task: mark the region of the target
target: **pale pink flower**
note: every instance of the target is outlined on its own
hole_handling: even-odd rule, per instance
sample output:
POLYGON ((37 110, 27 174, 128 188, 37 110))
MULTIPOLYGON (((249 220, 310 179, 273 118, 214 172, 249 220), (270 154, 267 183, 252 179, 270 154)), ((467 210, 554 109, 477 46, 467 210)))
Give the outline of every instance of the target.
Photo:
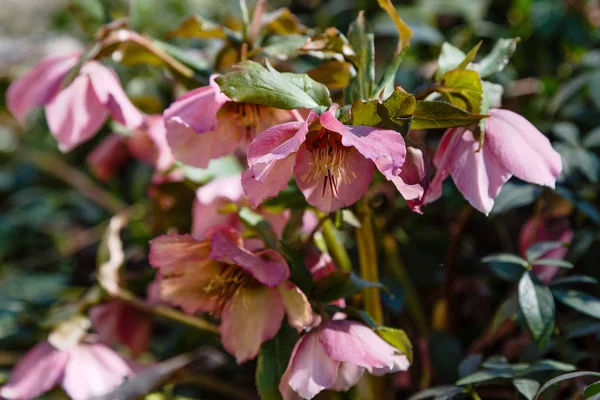
POLYGON ((366 370, 372 374, 378 375, 407 370, 409 366, 409 362, 406 356, 383 340, 378 335, 365 325, 359 322, 344 320, 329 320, 316 329, 304 335, 299 339, 294 348, 286 370, 281 380, 279 388, 284 400, 311 399, 323 390, 346 391, 358 382, 366 370))
POLYGON ((242 238, 236 230, 223 226, 216 226, 206 233, 204 240, 198 241, 187 235, 164 235, 151 240, 149 259, 151 265, 158 268, 162 299, 180 307, 186 312, 191 314, 198 311, 209 312, 221 318, 220 332, 223 345, 227 351, 234 355, 239 364, 256 356, 262 343, 276 335, 287 311, 289 324, 299 329, 311 324, 314 315, 306 297, 297 287, 287 280, 290 272, 285 259, 277 252, 269 249, 252 252, 243 247, 242 238))
POLYGON ((12 372, 9 380, 0 390, 0 396, 7 399, 24 400, 34 399, 56 386, 61 386, 71 399, 78 400, 87 400, 93 397, 105 394, 121 384, 126 379, 136 374, 129 363, 108 347, 100 343, 81 342, 63 350, 58 349, 51 345, 47 340, 35 346, 17 363, 12 372))
MULTIPOLYGON (((536 243, 547 241, 557 241, 571 243, 574 235, 569 219, 564 217, 550 218, 540 216, 529 218, 522 227, 519 236, 519 249, 520 253, 524 258, 528 248, 536 243)), ((538 265, 533 267, 533 271, 544 283, 548 283, 555 277, 559 270, 559 266, 552 266, 538 265)), ((547 252, 538 258, 546 259, 564 259, 568 251, 563 245, 547 252)))
POLYGON ((440 198, 443 180, 450 174, 457 187, 473 207, 486 214, 491 211, 495 198, 506 181, 513 175, 525 181, 553 188, 562 168, 562 162, 559 154, 552 147, 548 139, 534 126, 519 114, 507 110, 493 109, 487 113, 491 116, 485 120, 486 126, 485 141, 482 149, 478 151, 479 143, 473 132, 465 128, 454 128, 447 130, 441 141, 434 160, 438 170, 431 184, 427 202, 440 198))
POLYGON ((426 199, 429 188, 430 180, 429 160, 423 149, 413 146, 407 146, 406 151, 406 159, 399 176, 390 179, 395 185, 397 189, 405 200, 409 207, 415 212, 422 213, 421 209, 426 199))
POLYGON ((234 102, 221 92, 219 87, 214 80, 217 76, 211 76, 210 85, 190 91, 173 103, 163 114, 167 129, 167 139, 176 159, 186 164, 201 168, 207 167, 210 160, 232 153, 238 148, 245 152, 253 139, 264 130, 276 124, 296 119, 295 113, 287 110, 281 110, 258 105, 234 102))
POLYGON ((129 152, 127 146, 127 139, 114 133, 107 136, 88 156, 86 161, 93 174, 100 180, 107 181, 112 178, 129 158, 129 152))
POLYGON ((374 164, 389 181, 400 174, 406 155, 406 148, 402 135, 395 131, 363 126, 345 126, 334 116, 337 106, 319 115, 312 110, 305 122, 291 122, 275 126, 262 133, 251 143, 248 153, 249 170, 244 173, 242 181, 245 193, 255 207, 267 198, 275 196, 286 187, 291 176, 295 176, 297 184, 310 204, 325 212, 329 212, 351 205, 364 196, 374 173, 374 164))
POLYGON ((78 63, 79 53, 63 57, 53 57, 45 59, 27 74, 13 83, 7 93, 7 106, 13 115, 22 122, 31 108, 42 105, 46 106, 46 119, 51 132, 57 140, 61 151, 67 152, 95 135, 105 122, 109 115, 116 121, 131 129, 139 128, 144 122, 143 115, 130 101, 122 88, 118 77, 113 70, 96 61, 86 61, 73 81, 65 89, 59 90, 69 72, 78 63))

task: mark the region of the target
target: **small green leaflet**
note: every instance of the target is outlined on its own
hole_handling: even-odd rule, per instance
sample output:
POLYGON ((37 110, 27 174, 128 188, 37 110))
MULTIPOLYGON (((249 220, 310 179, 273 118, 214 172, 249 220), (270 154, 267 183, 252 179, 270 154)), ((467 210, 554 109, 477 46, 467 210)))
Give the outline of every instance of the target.
POLYGON ((487 118, 487 115, 472 114, 447 102, 441 101, 417 101, 412 123, 412 129, 444 128, 466 126, 477 123, 482 119, 487 118))
POLYGON ((553 332, 555 321, 555 306, 552 292, 544 285, 530 272, 525 272, 519 281, 518 290, 518 300, 520 309, 528 328, 534 339, 541 348, 545 348, 549 341, 553 332))

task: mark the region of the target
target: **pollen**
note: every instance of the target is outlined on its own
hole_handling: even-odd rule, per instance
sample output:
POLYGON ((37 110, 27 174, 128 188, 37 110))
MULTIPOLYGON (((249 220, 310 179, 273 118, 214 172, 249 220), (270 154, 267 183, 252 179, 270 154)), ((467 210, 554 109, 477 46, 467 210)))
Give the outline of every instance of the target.
POLYGON ((350 184, 356 175, 351 169, 347 162, 347 156, 349 149, 341 144, 340 135, 336 133, 322 129, 317 133, 313 133, 311 138, 307 141, 307 148, 311 154, 311 158, 308 171, 301 177, 302 181, 307 182, 317 181, 322 179, 322 196, 325 196, 328 187, 332 197, 339 198, 338 186, 343 183, 350 184))
POLYGON ((211 279, 208 284, 203 290, 210 295, 216 301, 216 306, 213 312, 214 316, 220 316, 228 302, 240 291, 245 288, 255 285, 257 282, 249 273, 237 265, 227 265, 225 269, 222 272, 211 279))

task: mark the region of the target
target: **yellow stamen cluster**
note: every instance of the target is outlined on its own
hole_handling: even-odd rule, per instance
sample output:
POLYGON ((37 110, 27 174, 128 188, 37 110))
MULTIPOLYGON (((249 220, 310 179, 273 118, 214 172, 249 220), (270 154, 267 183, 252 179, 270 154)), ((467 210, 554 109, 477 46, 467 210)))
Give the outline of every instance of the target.
POLYGON ((328 185, 331 192, 332 197, 339 198, 338 185, 342 183, 350 184, 352 178, 356 178, 356 174, 352 171, 347 163, 347 157, 348 149, 344 147, 333 145, 328 143, 323 147, 318 147, 310 150, 311 156, 311 160, 309 163, 309 170, 301 178, 304 182, 309 182, 323 178, 322 196, 324 196, 328 185))
POLYGON ((255 279, 250 274, 240 267, 236 265, 228 265, 222 272, 211 279, 208 284, 203 290, 207 293, 211 295, 216 302, 216 306, 213 315, 220 316, 223 310, 232 297, 238 293, 241 290, 256 283, 255 279))
POLYGON ((236 103, 237 109, 236 107, 237 121, 240 127, 245 130, 245 139, 248 143, 252 141, 256 136, 260 132, 257 132, 257 128, 259 121, 261 117, 261 111, 262 106, 253 104, 240 103, 236 103))

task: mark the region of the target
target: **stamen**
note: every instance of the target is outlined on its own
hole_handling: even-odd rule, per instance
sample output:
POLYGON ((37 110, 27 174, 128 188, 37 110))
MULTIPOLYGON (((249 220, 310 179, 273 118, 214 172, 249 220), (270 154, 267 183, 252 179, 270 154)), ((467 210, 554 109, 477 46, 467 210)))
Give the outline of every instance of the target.
POLYGON ((242 289, 254 284, 256 281, 250 274, 240 267, 236 265, 229 265, 218 275, 212 278, 208 284, 203 290, 210 295, 216 302, 216 306, 213 312, 214 316, 220 316, 228 302, 242 289))
POLYGON ((242 103, 236 103, 237 107, 236 109, 238 125, 245 131, 245 141, 250 142, 254 139, 259 132, 257 132, 258 123, 261 117, 261 106, 259 105, 242 103))

